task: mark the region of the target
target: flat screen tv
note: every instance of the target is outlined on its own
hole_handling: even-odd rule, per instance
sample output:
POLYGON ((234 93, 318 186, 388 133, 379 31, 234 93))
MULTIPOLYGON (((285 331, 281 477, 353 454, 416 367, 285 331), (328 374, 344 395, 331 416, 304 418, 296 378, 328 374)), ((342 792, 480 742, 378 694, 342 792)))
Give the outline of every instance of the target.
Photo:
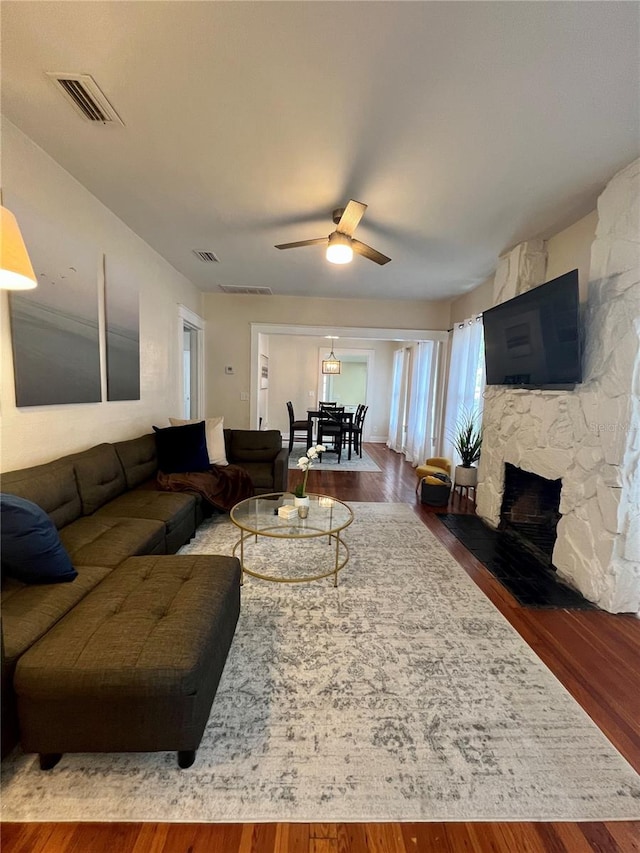
POLYGON ((582 380, 580 318, 578 271, 574 270, 484 312, 483 317, 487 385, 502 385, 521 388, 569 389, 582 380))

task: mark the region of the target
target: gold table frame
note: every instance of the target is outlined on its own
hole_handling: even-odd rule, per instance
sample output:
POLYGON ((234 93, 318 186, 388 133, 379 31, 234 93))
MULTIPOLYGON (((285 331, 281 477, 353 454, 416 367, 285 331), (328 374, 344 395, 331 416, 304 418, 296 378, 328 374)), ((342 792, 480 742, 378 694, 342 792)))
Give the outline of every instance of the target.
MULTIPOLYGON (((230 514, 231 522, 241 530, 240 539, 235 543, 232 554, 235 558, 238 554, 241 567, 241 585, 244 584, 244 574, 260 579, 280 583, 297 583, 310 582, 333 576, 335 588, 338 584, 338 574, 348 563, 350 554, 348 546, 339 534, 354 521, 353 511, 346 503, 330 496, 312 493, 308 493, 311 505, 308 517, 304 520, 298 517, 285 521, 278 521, 274 514, 274 524, 260 524, 250 525, 245 518, 237 518, 235 514, 238 508, 246 509, 250 505, 262 500, 273 501, 274 508, 292 501, 294 497, 290 492, 259 495, 240 502, 233 507, 230 514), (333 567, 329 571, 302 577, 278 577, 257 572, 246 567, 244 559, 244 543, 255 536, 256 543, 259 536, 290 540, 308 540, 326 536, 330 543, 335 541, 335 554, 333 567), (317 511, 330 509, 328 527, 318 527, 313 525, 313 508, 317 511), (339 522, 334 526, 332 522, 333 508, 336 504, 347 510, 346 517, 342 516, 339 522), (330 505, 321 508, 319 500, 331 501, 330 505)), ((267 521, 268 516, 256 515, 256 519, 267 521)))

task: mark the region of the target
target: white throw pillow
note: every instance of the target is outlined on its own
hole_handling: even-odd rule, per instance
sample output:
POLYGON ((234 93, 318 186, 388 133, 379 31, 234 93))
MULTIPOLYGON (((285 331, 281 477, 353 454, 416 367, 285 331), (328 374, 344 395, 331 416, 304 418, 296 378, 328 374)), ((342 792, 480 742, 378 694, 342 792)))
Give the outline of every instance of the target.
POLYGON ((225 466, 229 464, 226 458, 226 453, 223 428, 223 417, 214 417, 216 418, 194 419, 186 420, 173 418, 169 418, 171 426, 183 426, 189 424, 198 423, 204 420, 207 447, 210 463, 220 466, 225 466))

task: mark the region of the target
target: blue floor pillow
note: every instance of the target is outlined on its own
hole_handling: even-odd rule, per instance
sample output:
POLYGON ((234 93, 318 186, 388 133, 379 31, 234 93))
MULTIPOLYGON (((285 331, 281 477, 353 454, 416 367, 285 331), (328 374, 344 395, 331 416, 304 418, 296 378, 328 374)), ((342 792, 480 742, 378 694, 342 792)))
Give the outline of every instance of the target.
POLYGON ((3 493, 0 497, 0 554, 3 575, 11 577, 28 584, 47 584, 73 581, 77 576, 70 559, 60 540, 57 529, 47 514, 36 504, 23 498, 3 493))

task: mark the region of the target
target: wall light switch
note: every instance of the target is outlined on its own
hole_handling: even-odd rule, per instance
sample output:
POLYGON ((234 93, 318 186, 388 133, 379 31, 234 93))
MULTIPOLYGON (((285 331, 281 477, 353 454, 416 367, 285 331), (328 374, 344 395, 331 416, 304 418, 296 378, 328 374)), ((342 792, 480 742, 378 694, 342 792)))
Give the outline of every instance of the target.
POLYGON ((231 366, 225 366, 224 370, 226 375, 233 375, 234 371, 233 367, 231 366))
POLYGON ((308 396, 312 398, 315 396, 315 392, 311 390, 308 391, 308 396))
POLYGON ((241 391, 240 396, 241 401, 248 402, 249 400, 249 393, 247 392, 242 392, 241 391))

